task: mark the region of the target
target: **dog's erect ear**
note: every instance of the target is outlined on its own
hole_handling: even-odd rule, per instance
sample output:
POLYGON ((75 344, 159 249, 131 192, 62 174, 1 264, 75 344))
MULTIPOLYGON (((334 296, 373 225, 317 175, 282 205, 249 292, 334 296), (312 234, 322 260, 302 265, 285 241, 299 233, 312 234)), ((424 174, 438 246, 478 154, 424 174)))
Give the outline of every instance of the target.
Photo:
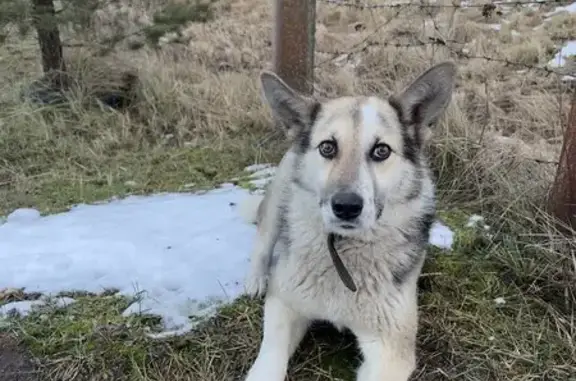
POLYGON ((451 100, 456 74, 456 67, 454 63, 450 62, 443 62, 429 69, 422 74, 409 86, 401 93, 392 96, 389 101, 398 111, 402 123, 412 125, 427 127, 435 124, 442 114, 451 100))
POLYGON ((289 139, 294 139, 301 132, 311 126, 315 119, 319 110, 319 104, 316 100, 302 96, 289 87, 282 79, 272 72, 265 71, 260 74, 260 79, 264 96, 271 109, 276 121, 281 123, 289 139))

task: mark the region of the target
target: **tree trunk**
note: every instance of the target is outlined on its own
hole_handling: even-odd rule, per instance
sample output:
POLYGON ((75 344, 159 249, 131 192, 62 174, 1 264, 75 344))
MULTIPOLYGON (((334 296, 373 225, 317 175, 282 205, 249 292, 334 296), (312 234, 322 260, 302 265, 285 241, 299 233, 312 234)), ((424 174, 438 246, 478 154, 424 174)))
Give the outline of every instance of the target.
POLYGON ((576 92, 573 93, 572 103, 564 136, 564 140, 555 181, 551 189, 549 202, 551 212, 560 220, 572 228, 576 230, 576 92))
POLYGON ((34 18, 34 25, 36 29, 41 53, 42 64, 44 73, 50 80, 53 87, 60 90, 66 87, 65 73, 66 69, 63 56, 63 50, 53 0, 33 0, 34 18))

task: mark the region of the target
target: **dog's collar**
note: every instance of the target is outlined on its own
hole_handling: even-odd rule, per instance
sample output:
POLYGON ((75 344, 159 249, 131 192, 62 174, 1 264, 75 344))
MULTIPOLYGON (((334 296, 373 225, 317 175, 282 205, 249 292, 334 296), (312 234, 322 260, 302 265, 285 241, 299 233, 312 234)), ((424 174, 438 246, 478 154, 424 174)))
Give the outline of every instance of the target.
POLYGON ((339 255, 335 247, 336 234, 330 233, 327 238, 327 244, 333 263, 340 278, 346 287, 353 292, 357 292, 357 288, 350 274, 346 268, 339 255))

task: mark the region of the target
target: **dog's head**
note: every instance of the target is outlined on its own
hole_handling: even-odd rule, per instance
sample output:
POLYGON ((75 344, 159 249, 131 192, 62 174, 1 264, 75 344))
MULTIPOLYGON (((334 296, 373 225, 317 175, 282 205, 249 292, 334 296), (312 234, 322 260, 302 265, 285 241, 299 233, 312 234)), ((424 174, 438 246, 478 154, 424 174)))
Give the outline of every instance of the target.
POLYGON ((316 198, 324 223, 326 231, 343 235, 355 235, 373 227, 386 209, 395 204, 417 198, 420 194, 424 166, 422 150, 430 134, 431 128, 443 113, 451 98, 456 71, 455 64, 444 62, 426 71, 402 92, 385 99, 374 97, 342 97, 322 102, 299 95, 275 74, 266 71, 260 75, 264 95, 276 119, 285 131, 299 157, 295 183, 316 198))

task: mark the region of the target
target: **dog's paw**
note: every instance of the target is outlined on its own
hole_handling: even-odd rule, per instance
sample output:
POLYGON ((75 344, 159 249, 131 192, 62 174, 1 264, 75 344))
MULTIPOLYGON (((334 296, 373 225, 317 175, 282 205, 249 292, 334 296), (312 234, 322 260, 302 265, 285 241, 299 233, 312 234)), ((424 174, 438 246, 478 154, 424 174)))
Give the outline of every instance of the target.
POLYGON ((252 297, 261 297, 266 293, 268 278, 265 274, 261 273, 252 272, 245 281, 245 290, 246 294, 252 297))

